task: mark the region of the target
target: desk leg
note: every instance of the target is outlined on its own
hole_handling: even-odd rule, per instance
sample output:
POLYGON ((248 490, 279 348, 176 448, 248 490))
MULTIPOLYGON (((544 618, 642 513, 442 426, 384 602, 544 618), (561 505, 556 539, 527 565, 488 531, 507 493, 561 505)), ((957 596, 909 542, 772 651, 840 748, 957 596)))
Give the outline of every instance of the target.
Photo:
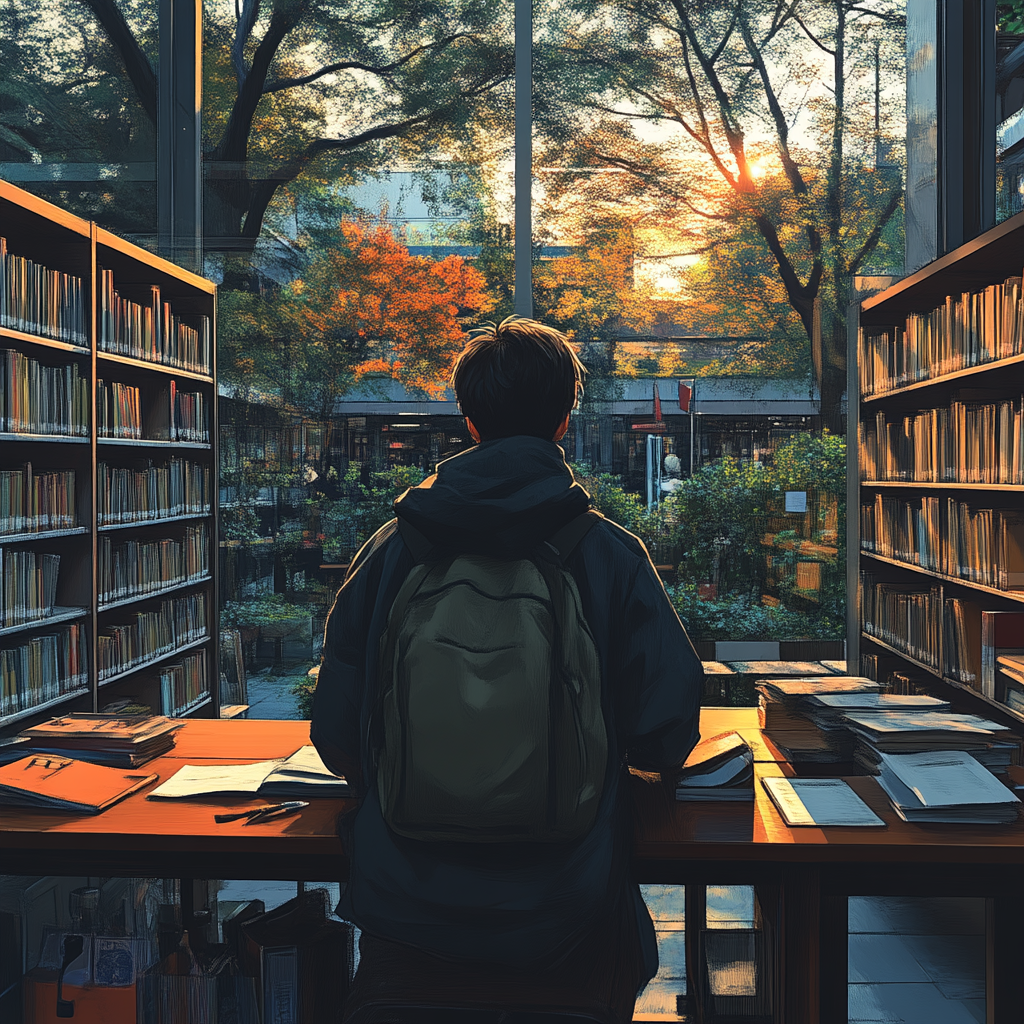
POLYGON ((820 901, 820 1017, 823 1022, 846 1022, 848 1018, 849 998, 848 982, 849 968, 849 898, 844 890, 841 878, 831 879, 823 879, 820 901))
POLYGON ((821 918, 820 895, 820 868, 807 864, 786 865, 783 873, 782 898, 781 972, 785 1024, 820 1024, 820 924, 821 918))
POLYGON ((685 886, 685 952, 687 983, 687 1002, 688 1016, 697 1024, 706 1024, 712 1019, 705 999, 711 994, 706 961, 701 946, 701 934, 706 927, 706 884, 687 882, 685 886))
POLYGON ((1024 1019, 1024 972, 1021 968, 1024 960, 1024 889, 1019 882, 1008 881, 1002 894, 986 901, 988 922, 987 931, 987 1008, 986 1019, 989 1024, 1020 1024, 1024 1019))

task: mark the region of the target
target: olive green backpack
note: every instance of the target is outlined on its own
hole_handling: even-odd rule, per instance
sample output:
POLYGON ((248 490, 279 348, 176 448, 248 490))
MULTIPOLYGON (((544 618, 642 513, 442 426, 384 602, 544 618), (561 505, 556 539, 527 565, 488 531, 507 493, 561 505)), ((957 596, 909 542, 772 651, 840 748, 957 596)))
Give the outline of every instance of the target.
POLYGON ((378 793, 385 821, 398 834, 423 841, 492 843, 573 841, 586 834, 594 822, 607 768, 608 739, 602 710, 600 668, 593 637, 584 618, 577 586, 564 566, 564 559, 601 515, 591 510, 571 522, 528 557, 508 559, 440 551, 404 520, 398 526, 417 563, 401 586, 381 637, 378 703, 374 727, 378 793))

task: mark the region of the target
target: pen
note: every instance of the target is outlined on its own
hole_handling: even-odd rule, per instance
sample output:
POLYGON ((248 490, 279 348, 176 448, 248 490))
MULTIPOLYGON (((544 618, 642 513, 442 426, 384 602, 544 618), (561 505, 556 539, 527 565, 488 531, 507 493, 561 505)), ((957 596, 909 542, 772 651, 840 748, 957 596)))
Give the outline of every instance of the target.
POLYGON ((251 824, 257 821, 272 817, 282 816, 299 810, 309 805, 307 801, 292 801, 276 804, 272 804, 242 812, 229 814, 215 814, 215 822, 222 823, 243 819, 249 819, 244 824, 251 824))

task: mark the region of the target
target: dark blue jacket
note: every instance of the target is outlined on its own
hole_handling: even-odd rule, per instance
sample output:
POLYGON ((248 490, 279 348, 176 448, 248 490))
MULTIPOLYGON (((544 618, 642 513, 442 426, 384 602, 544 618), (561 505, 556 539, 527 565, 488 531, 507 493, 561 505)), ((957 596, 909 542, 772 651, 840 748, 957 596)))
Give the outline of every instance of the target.
MULTIPOLYGON (((623 896, 636 905, 645 963, 652 977, 658 966, 653 926, 629 873, 631 839, 625 765, 657 772, 679 766, 697 741, 703 670, 640 539, 607 520, 597 522, 565 562, 576 581, 601 662, 604 707, 610 742, 609 771, 595 826, 584 839, 569 845, 548 846, 427 843, 397 836, 387 828, 378 803, 367 736, 376 683, 378 641, 397 592, 415 562, 392 521, 370 538, 353 561, 327 623, 323 657, 314 703, 311 737, 326 764, 359 784, 365 796, 345 835, 351 861, 350 880, 342 900, 342 914, 372 934, 444 955, 524 967, 551 967, 576 946, 623 896)), ((525 435, 485 442, 438 465, 436 476, 396 500, 394 510, 437 545, 495 555, 522 556, 589 507, 589 496, 575 481, 558 445, 525 435)))

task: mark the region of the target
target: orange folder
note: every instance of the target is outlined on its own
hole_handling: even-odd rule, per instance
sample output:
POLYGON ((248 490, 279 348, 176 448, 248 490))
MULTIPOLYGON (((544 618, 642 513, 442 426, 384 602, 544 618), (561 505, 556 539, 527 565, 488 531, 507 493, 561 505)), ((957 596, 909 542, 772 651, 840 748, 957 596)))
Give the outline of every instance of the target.
POLYGON ((38 807, 51 810, 96 814, 156 779, 157 775, 126 771, 53 755, 33 755, 0 768, 0 805, 38 807))

